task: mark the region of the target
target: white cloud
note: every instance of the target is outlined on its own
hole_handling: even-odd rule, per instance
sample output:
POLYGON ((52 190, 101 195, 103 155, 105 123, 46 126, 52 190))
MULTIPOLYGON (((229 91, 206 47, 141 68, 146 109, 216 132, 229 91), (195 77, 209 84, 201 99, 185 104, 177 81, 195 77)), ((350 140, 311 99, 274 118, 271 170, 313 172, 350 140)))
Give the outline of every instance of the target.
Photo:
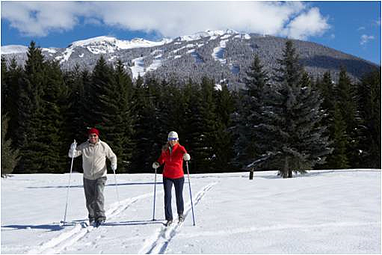
POLYGON ((288 24, 286 29, 283 32, 285 35, 291 38, 302 39, 306 39, 310 36, 319 36, 321 35, 330 28, 329 24, 327 22, 327 18, 322 17, 320 13, 318 8, 312 8, 305 12, 304 12, 295 18, 288 24))
POLYGON ((151 2, 95 2, 2 2, 2 18, 7 19, 13 27, 19 30, 23 35, 34 36, 46 36, 52 31, 60 31, 73 29, 79 22, 80 18, 84 17, 84 22, 93 24, 98 23, 123 29, 150 32, 154 31, 163 36, 168 37, 190 34, 208 29, 232 29, 243 32, 250 32, 273 35, 282 35, 298 39, 304 39, 310 36, 321 35, 329 28, 326 18, 322 16, 317 8, 311 8, 300 2, 186 2, 161 2, 157 1, 151 2))
POLYGON ((2 19, 7 19, 12 27, 18 29, 22 35, 31 36, 47 36, 52 31, 60 31, 73 29, 78 22, 78 17, 83 14, 80 7, 80 4, 75 2, 2 2, 2 19))
POLYGON ((360 44, 363 45, 367 44, 369 41, 369 40, 373 40, 374 38, 374 36, 370 36, 363 34, 361 37, 361 39, 360 44))
POLYGON ((298 3, 289 3, 285 4, 261 2, 173 2, 169 3, 157 2, 145 2, 123 3, 117 2, 111 3, 107 3, 107 8, 102 8, 106 3, 93 3, 100 8, 98 14, 105 24, 135 30, 156 31, 165 36, 171 37, 203 31, 207 29, 224 29, 229 28, 241 31, 249 31, 264 34, 275 34, 282 30, 285 23, 290 16, 302 9, 302 4, 298 3))

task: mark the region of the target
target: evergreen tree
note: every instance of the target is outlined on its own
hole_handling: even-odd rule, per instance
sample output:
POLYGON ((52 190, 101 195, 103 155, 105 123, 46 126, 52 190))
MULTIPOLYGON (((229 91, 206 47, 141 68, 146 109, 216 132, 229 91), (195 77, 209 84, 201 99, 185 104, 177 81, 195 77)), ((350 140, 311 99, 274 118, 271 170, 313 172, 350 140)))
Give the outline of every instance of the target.
POLYGON ((181 108, 180 104, 181 100, 181 95, 178 88, 173 84, 169 83, 164 80, 160 82, 155 78, 151 78, 146 80, 146 85, 147 83, 149 93, 153 103, 155 119, 152 123, 155 123, 155 130, 158 138, 162 136, 162 140, 155 141, 154 146, 159 148, 162 144, 166 142, 167 135, 171 130, 177 131, 180 137, 182 137, 181 130, 182 130, 180 121, 182 120, 177 109, 181 108))
POLYGON ((21 67, 17 65, 16 59, 12 59, 8 69, 4 60, 2 63, 2 110, 2 114, 8 113, 9 122, 8 123, 8 130, 6 139, 12 139, 12 148, 17 148, 17 139, 18 117, 18 107, 20 91, 19 86, 20 81, 23 76, 23 71, 21 67))
POLYGON ((6 103, 8 100, 10 92, 9 91, 8 74, 8 70, 5 58, 3 57, 1 57, 1 98, 2 102, 1 100, 2 115, 3 114, 9 111, 9 110, 6 103))
POLYGON ((182 139, 181 142, 186 148, 188 152, 192 158, 189 165, 190 169, 188 170, 192 173, 205 171, 203 170, 199 163, 204 158, 199 154, 200 148, 203 145, 199 138, 202 136, 202 119, 200 111, 200 85, 193 82, 190 79, 183 89, 184 101, 184 114, 183 118, 185 125, 183 131, 184 132, 180 138, 182 139))
POLYGON ((253 162, 253 166, 266 162, 280 169, 280 175, 285 178, 292 177, 292 172, 303 172, 318 163, 324 163, 326 154, 330 153, 328 137, 324 136, 325 127, 319 125, 322 119, 323 115, 321 108, 322 99, 319 93, 310 87, 310 79, 299 64, 297 55, 291 41, 286 41, 286 47, 283 51, 283 58, 278 60, 280 67, 275 69, 275 86, 268 92, 266 100, 266 105, 263 112, 264 117, 264 122, 256 127, 257 131, 262 134, 259 138, 263 154, 253 162))
POLYGON ((1 145, 2 143, 1 150, 1 176, 4 177, 11 173, 12 173, 16 166, 19 159, 19 154, 18 150, 14 150, 10 147, 12 142, 10 139, 6 139, 6 135, 8 131, 8 118, 6 114, 2 114, 2 123, 1 138, 2 136, 1 145))
POLYGON ((82 118, 83 125, 81 130, 84 130, 83 134, 87 139, 87 129, 95 126, 94 122, 95 123, 93 115, 94 112, 92 103, 94 99, 95 93, 91 90, 93 89, 92 74, 91 72, 87 70, 83 70, 82 72, 81 70, 81 83, 80 92, 81 100, 79 106, 79 113, 82 118))
POLYGON ((102 132, 105 125, 103 118, 106 112, 111 110, 103 108, 110 96, 110 91, 112 88, 113 70, 111 66, 107 64, 103 56, 101 56, 97 62, 95 66, 91 75, 91 83, 87 86, 85 85, 86 96, 88 100, 86 105, 84 105, 86 114, 89 116, 87 119, 89 127, 95 127, 101 130, 101 136, 105 136, 106 134, 102 132))
MULTIPOLYGON (((91 88, 92 84, 91 73, 86 69, 80 70, 79 66, 75 66, 74 69, 65 74, 65 83, 67 84, 69 92, 68 107, 66 115, 66 118, 68 122, 69 132, 67 136, 65 148, 68 152, 71 143, 75 140, 80 144, 88 139, 87 129, 93 127, 95 121, 93 115, 92 104, 94 95, 91 88)), ((82 172, 82 160, 74 160, 73 170, 75 171, 82 172)), ((69 164, 70 159, 65 155, 69 164)))
POLYGON ((349 168, 349 162, 346 151, 348 139, 346 132, 346 124, 342 117, 341 112, 337 104, 334 105, 333 119, 333 123, 331 127, 332 131, 331 132, 331 138, 333 141, 333 152, 328 158, 328 164, 327 164, 330 168, 339 169, 349 168))
POLYGON ((298 143, 297 147, 303 150, 303 154, 307 155, 308 163, 308 167, 312 168, 312 167, 325 164, 328 156, 333 152, 332 143, 333 143, 330 139, 328 127, 323 121, 326 115, 326 111, 322 107, 323 99, 319 91, 311 85, 311 80, 307 73, 304 70, 301 81, 301 92, 299 100, 302 106, 302 110, 297 112, 299 116, 298 118, 301 122, 297 125, 297 136, 296 136, 298 143))
POLYGON ((101 131, 100 139, 108 143, 116 154, 118 159, 118 169, 123 172, 127 171, 128 165, 132 158, 133 143, 132 142, 133 124, 131 116, 131 105, 132 81, 125 71, 122 62, 118 62, 115 71, 111 66, 106 63, 105 59, 101 56, 96 65, 91 75, 91 82, 89 82, 88 72, 82 72, 82 81, 81 87, 84 100, 79 109, 80 115, 84 116, 84 125, 88 127, 96 127, 101 131))
POLYGON ((268 86, 268 80, 269 80, 267 72, 263 70, 263 65, 261 65, 260 58, 255 54, 254 60, 247 73, 247 77, 244 79, 245 83, 245 89, 241 89, 237 104, 237 111, 234 116, 235 126, 234 133, 236 138, 235 147, 234 145, 236 155, 234 159, 235 163, 241 167, 244 168, 256 158, 258 157, 260 152, 258 148, 259 146, 258 141, 260 133, 256 132, 255 127, 262 123, 262 114, 265 95, 265 91, 268 86))
POLYGON ((196 168, 201 170, 205 172, 212 172, 215 166, 214 161, 216 157, 214 145, 217 127, 215 111, 216 113, 216 107, 213 95, 214 85, 213 81, 203 77, 200 89, 200 95, 199 99, 197 103, 197 112, 196 116, 200 116, 200 121, 196 120, 195 125, 199 125, 193 138, 196 143, 194 143, 195 157, 196 164, 196 168))
POLYGON ((349 77, 348 77, 345 69, 341 68, 339 79, 336 89, 336 99, 341 116, 345 123, 346 127, 346 137, 348 138, 346 150, 348 160, 351 167, 357 167, 359 160, 359 152, 358 148, 359 138, 359 115, 357 111, 357 103, 356 90, 349 77))
POLYGON ((106 139, 116 154, 118 159, 118 169, 123 172, 127 172, 127 167, 132 158, 133 145, 132 141, 133 131, 133 122, 131 115, 132 82, 130 78, 126 73, 123 65, 121 61, 118 61, 111 82, 106 84, 104 88, 105 93, 102 97, 101 103, 104 110, 102 119, 104 124, 103 127, 106 139))
POLYGON ((152 172, 152 162, 156 161, 160 154, 161 146, 163 139, 158 138, 157 131, 158 127, 159 127, 155 109, 155 102, 158 96, 154 94, 149 85, 143 83, 142 77, 138 77, 133 98, 134 105, 133 112, 135 113, 134 117, 134 139, 133 141, 136 145, 133 154, 133 161, 130 170, 132 172, 152 172))
POLYGON ((358 102, 361 119, 361 139, 359 149, 362 151, 361 166, 364 167, 380 168, 381 166, 381 111, 381 76, 380 69, 363 77, 358 87, 359 103, 358 102))
POLYGON ((84 130, 86 126, 85 122, 85 118, 88 118, 84 112, 85 105, 87 104, 87 99, 85 95, 85 89, 84 87, 83 76, 85 72, 85 77, 89 77, 88 80, 90 80, 89 74, 87 70, 81 71, 79 66, 77 64, 73 69, 65 73, 64 77, 65 83, 68 88, 68 108, 66 114, 66 118, 68 122, 69 131, 68 136, 70 140, 68 140, 69 144, 75 139, 78 143, 79 142, 86 139, 84 130))
MULTIPOLYGON (((334 119, 334 108, 336 100, 335 95, 335 85, 331 77, 330 72, 325 72, 322 79, 317 79, 316 86, 320 92, 323 98, 322 108, 325 112, 321 125, 327 126, 328 128, 326 135, 329 135, 330 139, 333 141, 339 140, 337 139, 334 133, 337 128, 334 127, 335 120, 334 119)), ((330 168, 334 168, 330 165, 333 161, 335 157, 336 149, 334 149, 334 152, 328 156, 326 164, 322 167, 332 169, 330 168)), ((337 125, 343 120, 338 120, 337 125)))
POLYGON ((68 90, 66 85, 58 62, 45 62, 46 78, 44 88, 44 94, 42 97, 42 113, 43 119, 39 134, 38 142, 40 146, 39 152, 41 153, 40 161, 43 167, 41 170, 45 172, 62 172, 66 171, 65 164, 67 160, 68 145, 70 140, 67 135, 70 130, 68 126, 66 117, 67 107, 68 90))
POLYGON ((222 83, 222 90, 214 90, 214 95, 216 107, 216 116, 217 126, 214 138, 214 145, 216 157, 215 158, 215 171, 227 171, 227 169, 231 169, 234 167, 231 163, 234 154, 233 150, 233 146, 234 142, 231 132, 229 130, 232 125, 231 116, 234 110, 234 100, 226 85, 222 83))
MULTIPOLYGON (((64 148, 66 149, 66 154, 69 149, 70 144, 75 140, 79 144, 87 139, 87 134, 86 129, 88 121, 86 120, 91 117, 91 113, 85 113, 86 107, 89 101, 86 95, 85 86, 84 84, 90 84, 90 73, 86 69, 81 71, 79 66, 77 64, 72 70, 68 71, 64 74, 64 81, 67 86, 68 90, 68 99, 67 110, 65 116, 67 122, 66 124, 69 130, 66 136, 64 148)), ((73 171, 82 172, 82 160, 74 160, 73 165, 73 171)), ((68 165, 71 160, 65 154, 65 157, 68 161, 68 165)))
POLYGON ((44 58, 41 52, 41 49, 35 47, 35 43, 32 41, 29 47, 25 67, 25 77, 20 82, 20 95, 18 103, 18 117, 17 144, 20 149, 21 158, 18 166, 15 172, 34 173, 44 168, 40 160, 42 153, 40 150, 42 146, 38 139, 41 137, 41 129, 43 118, 42 97, 46 79, 45 74, 45 67, 44 58))
POLYGON ((318 87, 323 98, 322 108, 328 112, 333 112, 334 108, 334 104, 336 101, 334 90, 334 85, 331 76, 330 72, 325 72, 322 79, 318 82, 317 87, 318 87))

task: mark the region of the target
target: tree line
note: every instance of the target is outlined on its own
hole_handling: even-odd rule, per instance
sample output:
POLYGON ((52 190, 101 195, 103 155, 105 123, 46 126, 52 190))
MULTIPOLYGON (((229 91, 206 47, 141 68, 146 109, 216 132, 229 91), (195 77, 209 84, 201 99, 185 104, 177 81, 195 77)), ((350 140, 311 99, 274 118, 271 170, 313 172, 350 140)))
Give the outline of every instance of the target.
MULTIPOLYGON (((67 155, 70 144, 75 140, 82 142, 87 140, 87 128, 94 127, 100 129, 100 139, 108 143, 118 157, 118 171, 122 173, 152 172, 151 165, 158 157, 170 130, 179 132, 181 144, 185 146, 192 157, 190 171, 194 173, 278 169, 282 177, 292 177, 293 172, 304 172, 308 169, 331 169, 365 167, 380 168, 380 70, 372 71, 359 82, 353 83, 348 76, 345 69, 341 70, 337 84, 333 82, 329 72, 322 77, 314 79, 307 74, 299 63, 299 57, 291 41, 286 42, 282 58, 278 60, 278 66, 270 73, 265 71, 258 56, 253 57, 253 62, 247 73, 244 88, 237 91, 230 91, 225 83, 218 87, 213 80, 204 77, 200 83, 192 81, 184 82, 148 77, 132 81, 120 60, 113 67, 101 56, 93 70, 83 70, 77 66, 67 72, 61 69, 58 62, 45 60, 40 48, 31 41, 24 66, 18 66, 15 59, 8 63, 2 57, 2 175, 9 173, 63 173, 69 170, 70 160, 67 155)), ((77 159, 74 166, 74 171, 82 171, 81 160, 77 159)))

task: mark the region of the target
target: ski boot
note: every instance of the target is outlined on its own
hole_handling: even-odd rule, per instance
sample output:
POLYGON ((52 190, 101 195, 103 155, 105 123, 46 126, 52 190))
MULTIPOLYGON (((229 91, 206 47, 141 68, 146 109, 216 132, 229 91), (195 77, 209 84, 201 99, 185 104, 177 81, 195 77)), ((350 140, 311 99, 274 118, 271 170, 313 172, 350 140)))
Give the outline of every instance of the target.
POLYGON ((95 227, 97 227, 98 229, 99 226, 104 224, 105 222, 105 220, 103 219, 99 220, 98 219, 95 223, 95 227))
POLYGON ((167 220, 167 222, 165 224, 166 228, 167 227, 171 225, 173 221, 171 220, 167 220))

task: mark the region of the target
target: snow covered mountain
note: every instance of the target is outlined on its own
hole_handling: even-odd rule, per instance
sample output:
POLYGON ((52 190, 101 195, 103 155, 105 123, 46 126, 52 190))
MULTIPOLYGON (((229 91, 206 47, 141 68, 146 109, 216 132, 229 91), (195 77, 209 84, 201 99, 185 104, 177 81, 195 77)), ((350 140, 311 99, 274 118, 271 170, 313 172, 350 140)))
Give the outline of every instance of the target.
MULTIPOLYGON (((194 34, 182 36, 172 39, 163 39, 157 42, 150 41, 139 38, 130 41, 104 36, 74 42, 65 48, 42 48, 43 53, 47 59, 53 59, 59 61, 63 69, 72 69, 75 65, 92 70, 101 54, 108 61, 113 64, 120 59, 132 77, 136 79, 139 75, 143 77, 149 73, 165 79, 173 78, 187 80, 191 78, 196 81, 200 81, 203 76, 214 78, 217 82, 221 80, 228 81, 229 86, 234 88, 241 84, 252 61, 255 53, 259 54, 265 69, 271 72, 277 64, 277 59, 281 58, 286 39, 277 37, 254 34, 246 34, 231 30, 208 30, 194 34)), ((379 66, 370 62, 318 44, 306 41, 294 40, 294 45, 306 70, 314 77, 321 75, 327 71, 331 71, 332 76, 336 78, 341 66, 345 67, 350 77, 357 80, 364 74, 379 66)), ((1 54, 8 60, 14 58, 22 65, 26 59, 27 46, 1 46, 1 54)))

